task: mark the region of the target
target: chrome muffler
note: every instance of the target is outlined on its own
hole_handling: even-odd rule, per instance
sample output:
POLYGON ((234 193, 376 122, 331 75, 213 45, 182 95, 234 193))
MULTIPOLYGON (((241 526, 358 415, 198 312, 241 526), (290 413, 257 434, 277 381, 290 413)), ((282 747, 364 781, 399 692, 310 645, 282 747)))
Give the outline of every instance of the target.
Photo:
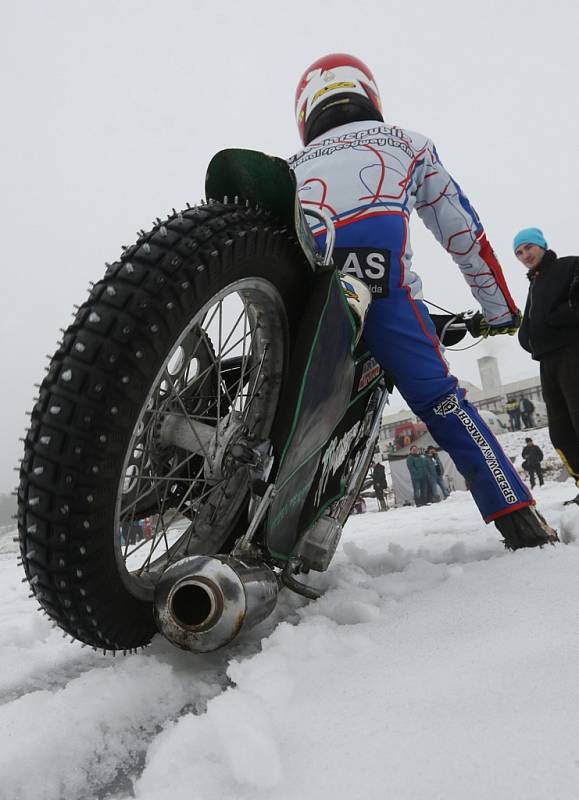
POLYGON ((224 555, 198 556, 188 556, 167 568, 156 587, 154 613, 157 627, 166 638, 178 647, 198 653, 213 651, 227 645, 243 630, 247 630, 263 620, 272 612, 276 604, 279 586, 275 573, 261 562, 224 555))

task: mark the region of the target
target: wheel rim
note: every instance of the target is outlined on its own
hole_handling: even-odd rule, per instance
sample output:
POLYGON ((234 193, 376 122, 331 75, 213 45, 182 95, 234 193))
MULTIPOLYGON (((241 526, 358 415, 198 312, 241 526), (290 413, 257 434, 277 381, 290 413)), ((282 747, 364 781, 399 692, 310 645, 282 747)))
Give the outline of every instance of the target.
POLYGON ((143 403, 131 435, 118 484, 115 518, 115 554, 121 578, 132 594, 151 601, 157 580, 168 565, 189 554, 216 552, 231 531, 247 499, 248 469, 231 462, 230 446, 242 437, 256 443, 268 437, 276 413, 287 351, 287 322, 283 302, 275 286, 264 279, 251 278, 234 282, 212 297, 188 323, 164 360, 143 403))

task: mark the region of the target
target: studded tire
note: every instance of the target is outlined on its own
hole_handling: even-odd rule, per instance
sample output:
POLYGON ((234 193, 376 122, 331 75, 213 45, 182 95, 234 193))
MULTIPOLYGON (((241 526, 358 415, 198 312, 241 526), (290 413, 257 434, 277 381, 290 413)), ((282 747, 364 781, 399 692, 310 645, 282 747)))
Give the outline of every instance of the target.
POLYGON ((21 554, 27 578, 40 607, 73 638, 103 650, 130 650, 147 644, 155 633, 152 600, 131 592, 120 574, 114 545, 115 511, 119 487, 134 426, 159 367, 195 313, 217 293, 234 282, 253 276, 272 282, 283 301, 290 333, 296 321, 308 268, 294 236, 264 212, 244 207, 216 203, 187 209, 160 222, 110 266, 79 309, 51 361, 32 412, 21 465, 18 498, 18 519, 21 554))

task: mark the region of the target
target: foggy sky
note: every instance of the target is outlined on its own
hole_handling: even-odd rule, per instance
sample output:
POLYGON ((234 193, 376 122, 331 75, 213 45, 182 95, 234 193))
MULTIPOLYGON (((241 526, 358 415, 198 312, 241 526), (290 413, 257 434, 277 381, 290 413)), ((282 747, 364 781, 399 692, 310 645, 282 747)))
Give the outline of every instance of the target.
MULTIPOLYGON (((576 197, 578 122, 576 94, 578 9, 574 3, 557 0, 535 8, 523 2, 391 2, 387 0, 323 3, 238 2, 101 0, 66 0, 3 2, 0 66, 4 115, 0 129, 2 249, 0 336, 3 376, 0 404, 0 492, 9 490, 16 480, 10 469, 22 455, 20 443, 33 397, 33 383, 41 380, 45 354, 53 353, 60 329, 70 322, 73 304, 83 302, 89 280, 98 280, 105 266, 155 218, 202 197, 205 166, 214 152, 228 146, 247 147, 286 156, 300 145, 292 113, 296 81, 309 63, 326 52, 349 51, 365 60, 373 70, 381 90, 386 121, 423 132, 435 141, 441 158, 478 211, 517 301, 523 305, 527 287, 524 271, 511 253, 512 236, 520 227, 539 225, 560 256, 579 252, 576 197)), ((415 268, 423 278, 425 297, 453 311, 473 307, 473 300, 457 268, 417 218, 412 227, 415 268)), ((537 373, 537 365, 511 340, 499 341, 459 354, 447 354, 455 373, 480 385, 475 359, 499 351, 502 379, 513 380, 537 373)))

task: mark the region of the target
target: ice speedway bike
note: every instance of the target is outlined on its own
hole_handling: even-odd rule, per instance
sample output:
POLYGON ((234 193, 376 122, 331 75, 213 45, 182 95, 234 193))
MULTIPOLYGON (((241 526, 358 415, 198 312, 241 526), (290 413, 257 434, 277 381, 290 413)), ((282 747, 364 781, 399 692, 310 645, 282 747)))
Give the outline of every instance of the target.
MULTIPOLYGON (((220 648, 273 611, 281 586, 312 598, 318 594, 308 583, 307 573, 327 570, 373 456, 384 407, 392 384, 359 337, 365 308, 372 298, 362 281, 341 279, 332 261, 333 225, 323 211, 303 211, 298 202, 294 175, 283 160, 250 150, 225 150, 213 157, 206 176, 206 201, 159 219, 112 263, 75 312, 42 381, 26 435, 18 492, 19 543, 26 576, 40 607, 72 638, 106 651, 129 651, 146 645, 158 631, 179 647, 200 653, 220 648), (304 213, 327 225, 325 251, 319 254, 304 213)), ((446 333, 461 326, 441 316, 446 333)))

